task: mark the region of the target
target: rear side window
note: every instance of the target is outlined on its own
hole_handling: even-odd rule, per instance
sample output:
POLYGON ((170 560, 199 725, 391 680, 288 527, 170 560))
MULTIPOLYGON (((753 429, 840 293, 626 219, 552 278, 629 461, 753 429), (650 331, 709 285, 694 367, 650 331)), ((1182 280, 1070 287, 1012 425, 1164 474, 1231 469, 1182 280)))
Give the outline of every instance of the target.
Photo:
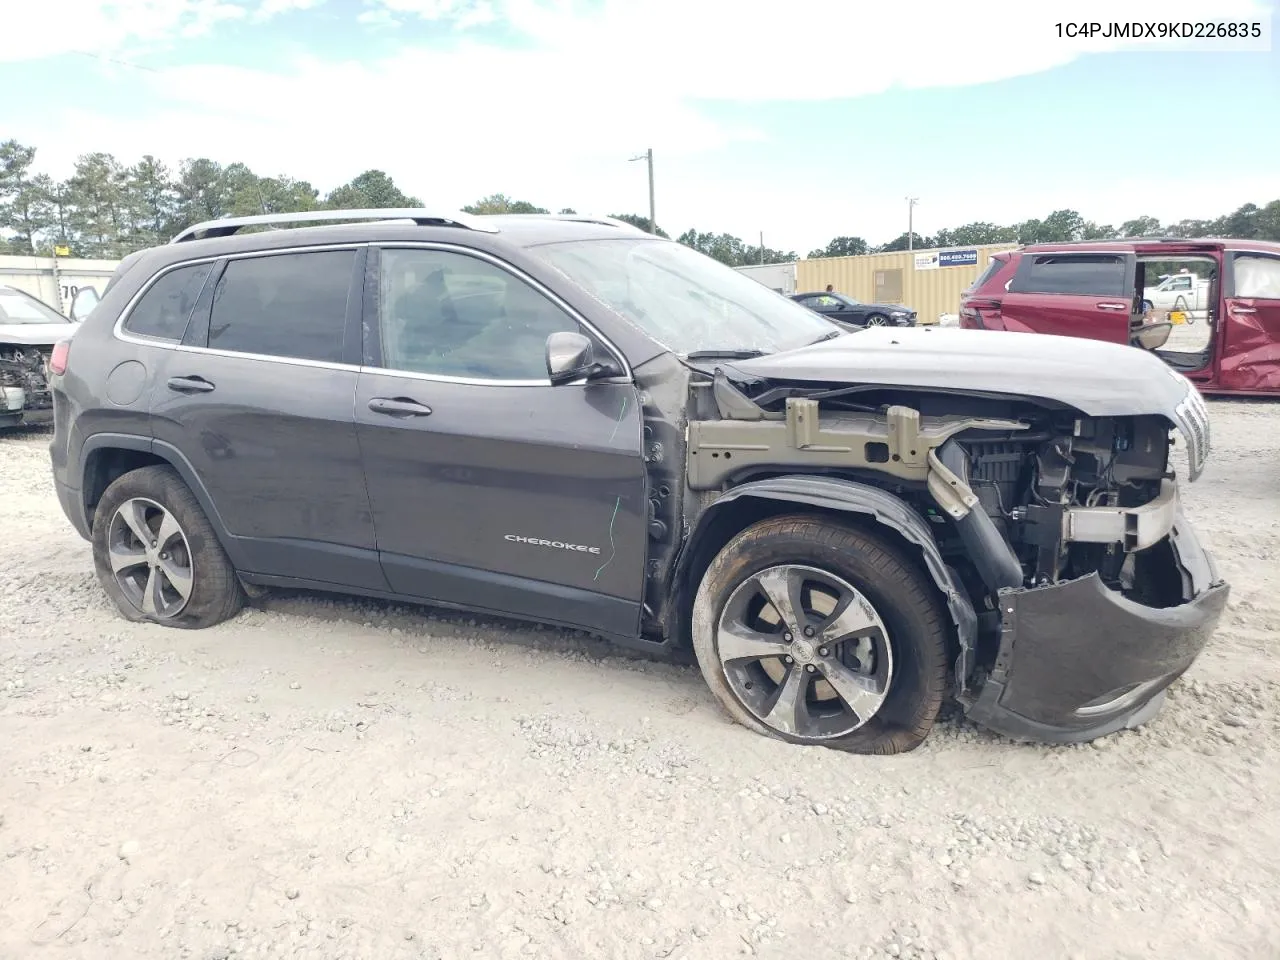
POLYGON ((1119 297, 1127 297, 1124 257, 1115 255, 1043 255, 1025 258, 1010 286, 1010 292, 1119 297))
POLYGON ((969 289, 969 292, 981 290, 1007 263, 1007 259, 1000 259, 992 258, 982 273, 969 289))
POLYGON ((1234 296, 1238 298, 1280 300, 1280 259, 1260 256, 1240 255, 1234 261, 1234 296))
POLYGON ((123 329, 131 334, 165 340, 180 341, 183 337, 192 312, 212 268, 212 262, 178 267, 162 275, 151 285, 131 311, 123 329))
POLYGON ((348 298, 356 252, 348 250, 266 256, 229 261, 214 293, 208 347, 225 351, 329 362, 341 362, 348 298))

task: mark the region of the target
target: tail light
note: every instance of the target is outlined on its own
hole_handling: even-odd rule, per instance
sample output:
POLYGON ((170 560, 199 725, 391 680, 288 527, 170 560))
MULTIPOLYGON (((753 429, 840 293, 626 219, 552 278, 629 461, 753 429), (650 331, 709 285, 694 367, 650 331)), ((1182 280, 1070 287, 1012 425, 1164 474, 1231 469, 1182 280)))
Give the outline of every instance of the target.
POLYGON ((1001 302, 997 300, 985 299, 969 299, 961 307, 960 326, 970 329, 1002 329, 1003 325, 1000 321, 1001 302))
POLYGON ((71 339, 58 342, 53 349, 49 361, 49 368, 52 373, 61 376, 66 372, 71 346, 71 339))

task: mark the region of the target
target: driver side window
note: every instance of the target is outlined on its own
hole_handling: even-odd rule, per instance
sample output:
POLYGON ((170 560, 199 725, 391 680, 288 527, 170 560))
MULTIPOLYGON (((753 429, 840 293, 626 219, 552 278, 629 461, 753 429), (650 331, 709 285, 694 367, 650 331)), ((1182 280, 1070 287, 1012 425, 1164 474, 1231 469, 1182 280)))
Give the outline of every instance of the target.
POLYGON ((547 337, 554 332, 581 332, 578 323, 553 302, 513 274, 485 260, 470 255, 443 250, 386 248, 381 251, 379 326, 384 367, 398 371, 484 380, 547 381, 546 350, 547 337))

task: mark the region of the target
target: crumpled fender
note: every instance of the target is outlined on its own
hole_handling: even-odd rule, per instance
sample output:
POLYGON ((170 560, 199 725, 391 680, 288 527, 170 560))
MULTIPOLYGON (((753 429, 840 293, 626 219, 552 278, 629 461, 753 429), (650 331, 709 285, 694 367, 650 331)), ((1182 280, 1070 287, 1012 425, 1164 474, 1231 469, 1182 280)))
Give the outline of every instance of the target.
MULTIPOLYGON (((734 501, 751 498, 790 503, 870 517, 919 549, 929 575, 944 597, 950 617, 956 628, 960 651, 955 667, 957 684, 962 692, 970 673, 977 632, 977 616, 956 572, 946 564, 927 522, 902 499, 871 485, 834 478, 807 476, 783 476, 745 483, 726 492, 703 510, 687 542, 694 545, 717 512, 734 501)), ((690 550, 681 554, 679 566, 684 567, 689 562, 690 550)), ((678 569, 677 577, 682 581, 686 570, 678 569)))

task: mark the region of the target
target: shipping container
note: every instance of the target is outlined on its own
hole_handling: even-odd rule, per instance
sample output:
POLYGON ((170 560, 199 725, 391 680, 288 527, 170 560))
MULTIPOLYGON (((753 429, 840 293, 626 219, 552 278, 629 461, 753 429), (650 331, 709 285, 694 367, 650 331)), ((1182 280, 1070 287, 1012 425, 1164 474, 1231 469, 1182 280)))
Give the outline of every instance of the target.
POLYGON ((901 304, 917 311, 918 323, 935 324, 941 315, 958 313, 961 296, 978 278, 989 262, 992 254, 1005 250, 1017 249, 1017 244, 996 244, 962 248, 948 248, 882 253, 851 257, 808 259, 798 261, 796 283, 798 292, 823 291, 829 283, 835 291, 861 301, 901 304))
POLYGON ((0 285, 16 288, 34 296, 65 315, 69 313, 75 293, 82 287, 93 287, 100 298, 120 261, 91 259, 16 256, 0 255, 0 285))

